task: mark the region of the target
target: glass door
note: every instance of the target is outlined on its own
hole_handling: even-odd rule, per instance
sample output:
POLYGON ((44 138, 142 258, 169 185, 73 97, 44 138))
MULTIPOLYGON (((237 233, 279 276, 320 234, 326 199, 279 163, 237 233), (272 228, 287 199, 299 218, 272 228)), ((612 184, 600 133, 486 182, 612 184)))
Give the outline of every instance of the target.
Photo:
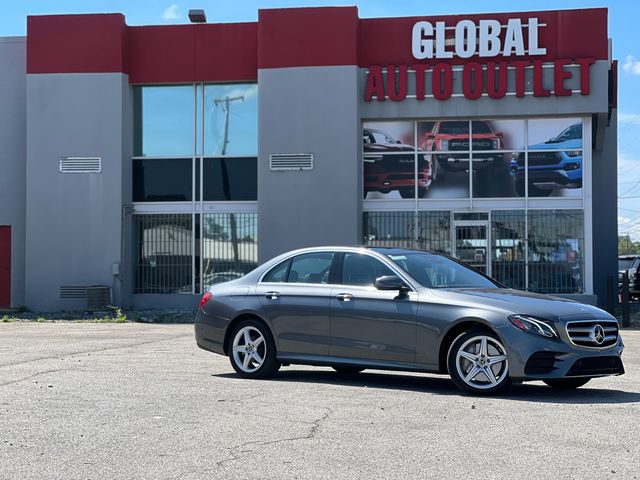
POLYGON ((467 264, 485 274, 489 275, 489 243, 488 234, 489 226, 488 221, 471 221, 461 222, 454 222, 454 256, 467 264))

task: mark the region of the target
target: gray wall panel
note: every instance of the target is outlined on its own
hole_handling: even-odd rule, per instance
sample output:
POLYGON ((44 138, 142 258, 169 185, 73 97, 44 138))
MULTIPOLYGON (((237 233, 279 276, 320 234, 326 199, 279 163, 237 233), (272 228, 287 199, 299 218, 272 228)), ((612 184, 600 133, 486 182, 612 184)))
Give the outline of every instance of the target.
POLYGON ((125 75, 118 73, 106 74, 51 74, 27 75, 27 208, 26 305, 36 310, 84 308, 85 300, 64 300, 59 298, 59 288, 63 285, 101 285, 113 286, 112 264, 121 261, 121 209, 123 193, 123 130, 128 123, 124 119, 124 96, 128 95, 128 83, 125 75), (59 159, 66 156, 98 156, 102 158, 102 174, 59 174, 59 159))
POLYGON ((24 304, 25 227, 26 123, 26 37, 7 37, 0 39, 0 117, 0 225, 10 225, 12 234, 11 273, 11 306, 15 308, 24 304))
POLYGON ((258 179, 259 261, 263 262, 277 254, 296 248, 321 244, 356 244, 360 242, 361 204, 361 137, 358 112, 358 69, 354 66, 315 67, 259 70, 259 148, 258 179), (315 167, 310 171, 269 171, 269 155, 275 153, 314 153, 315 167))
POLYGON ((592 197, 593 267, 593 284, 594 292, 598 297, 598 304, 602 306, 606 305, 606 288, 607 276, 612 276, 615 288, 617 288, 617 277, 618 263, 617 259, 618 245, 617 202, 617 110, 613 109, 610 126, 606 127, 603 121, 607 116, 594 116, 594 123, 598 118, 597 128, 605 128, 604 141, 602 148, 593 150, 592 163, 592 197))

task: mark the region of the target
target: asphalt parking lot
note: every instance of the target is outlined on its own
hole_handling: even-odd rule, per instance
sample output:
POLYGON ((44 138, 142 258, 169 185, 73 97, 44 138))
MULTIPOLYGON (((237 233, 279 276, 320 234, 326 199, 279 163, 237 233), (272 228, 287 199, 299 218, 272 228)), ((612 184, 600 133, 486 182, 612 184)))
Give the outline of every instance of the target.
POLYGON ((330 478, 515 478, 640 479, 640 331, 624 331, 626 376, 595 380, 576 392, 556 393, 539 382, 518 386, 499 399, 461 396, 446 377, 373 371, 343 378, 325 368, 287 367, 269 381, 240 381, 225 358, 199 350, 194 344, 192 325, 37 323, 0 323, 0 479, 53 479, 330 478))

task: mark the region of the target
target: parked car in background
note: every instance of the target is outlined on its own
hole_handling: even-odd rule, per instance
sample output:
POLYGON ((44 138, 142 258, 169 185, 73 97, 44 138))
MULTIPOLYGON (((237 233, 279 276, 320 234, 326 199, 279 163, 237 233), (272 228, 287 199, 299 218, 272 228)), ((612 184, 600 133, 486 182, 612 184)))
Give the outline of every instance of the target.
MULTIPOLYGON (((558 135, 545 142, 528 146, 528 166, 529 196, 550 196, 554 189, 573 188, 582 188, 582 123, 575 123, 564 130, 558 135)), ((510 164, 511 175, 515 177, 517 194, 521 196, 525 196, 525 152, 514 154, 510 164)))
POLYGON ((619 292, 622 287, 622 276, 624 272, 627 272, 629 279, 629 288, 630 296, 635 300, 640 300, 640 255, 621 255, 619 258, 619 271, 618 275, 619 285, 619 292))
POLYGON ((561 298, 510 289, 457 260, 442 254, 399 248, 318 247, 297 250, 280 255, 239 279, 213 286, 201 298, 195 321, 196 343, 200 348, 229 357, 232 366, 240 377, 256 379, 274 375, 282 365, 297 364, 330 366, 340 374, 355 374, 365 369, 378 369, 448 374, 461 390, 475 394, 495 394, 514 382, 541 380, 553 388, 574 389, 587 383, 591 378, 624 373, 621 355, 624 347, 616 318, 596 307, 561 298))
MULTIPOLYGON (((494 153, 495 150, 504 150, 503 133, 494 131, 489 122, 481 120, 472 121, 471 132, 469 132, 469 121, 436 121, 431 131, 425 133, 421 146, 424 151, 433 152, 437 165, 433 168, 437 171, 449 171, 453 172, 469 170, 469 149, 479 152, 473 154, 474 171, 488 174, 491 169, 504 167, 504 153, 494 153), (463 150, 466 153, 455 153, 463 150)), ((434 178, 439 174, 435 173, 434 178)))
MULTIPOLYGON (((363 138, 364 183, 365 197, 368 192, 375 191, 386 193, 397 190, 402 198, 414 198, 416 194, 415 148, 391 137, 388 133, 375 129, 363 129, 363 138), (386 155, 392 153, 395 155, 386 155)), ((432 170, 430 160, 423 153, 418 153, 417 184, 417 193, 419 198, 423 197, 432 182, 432 170)))

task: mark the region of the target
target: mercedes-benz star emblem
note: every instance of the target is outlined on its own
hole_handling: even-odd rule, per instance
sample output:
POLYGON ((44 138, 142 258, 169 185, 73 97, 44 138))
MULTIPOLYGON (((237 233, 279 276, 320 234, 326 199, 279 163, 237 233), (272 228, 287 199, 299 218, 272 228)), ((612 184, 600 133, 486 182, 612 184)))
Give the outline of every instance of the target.
POLYGON ((598 325, 594 326, 590 336, 591 336, 592 340, 599 345, 603 343, 605 338, 605 334, 604 330, 602 326, 598 324, 598 325))

